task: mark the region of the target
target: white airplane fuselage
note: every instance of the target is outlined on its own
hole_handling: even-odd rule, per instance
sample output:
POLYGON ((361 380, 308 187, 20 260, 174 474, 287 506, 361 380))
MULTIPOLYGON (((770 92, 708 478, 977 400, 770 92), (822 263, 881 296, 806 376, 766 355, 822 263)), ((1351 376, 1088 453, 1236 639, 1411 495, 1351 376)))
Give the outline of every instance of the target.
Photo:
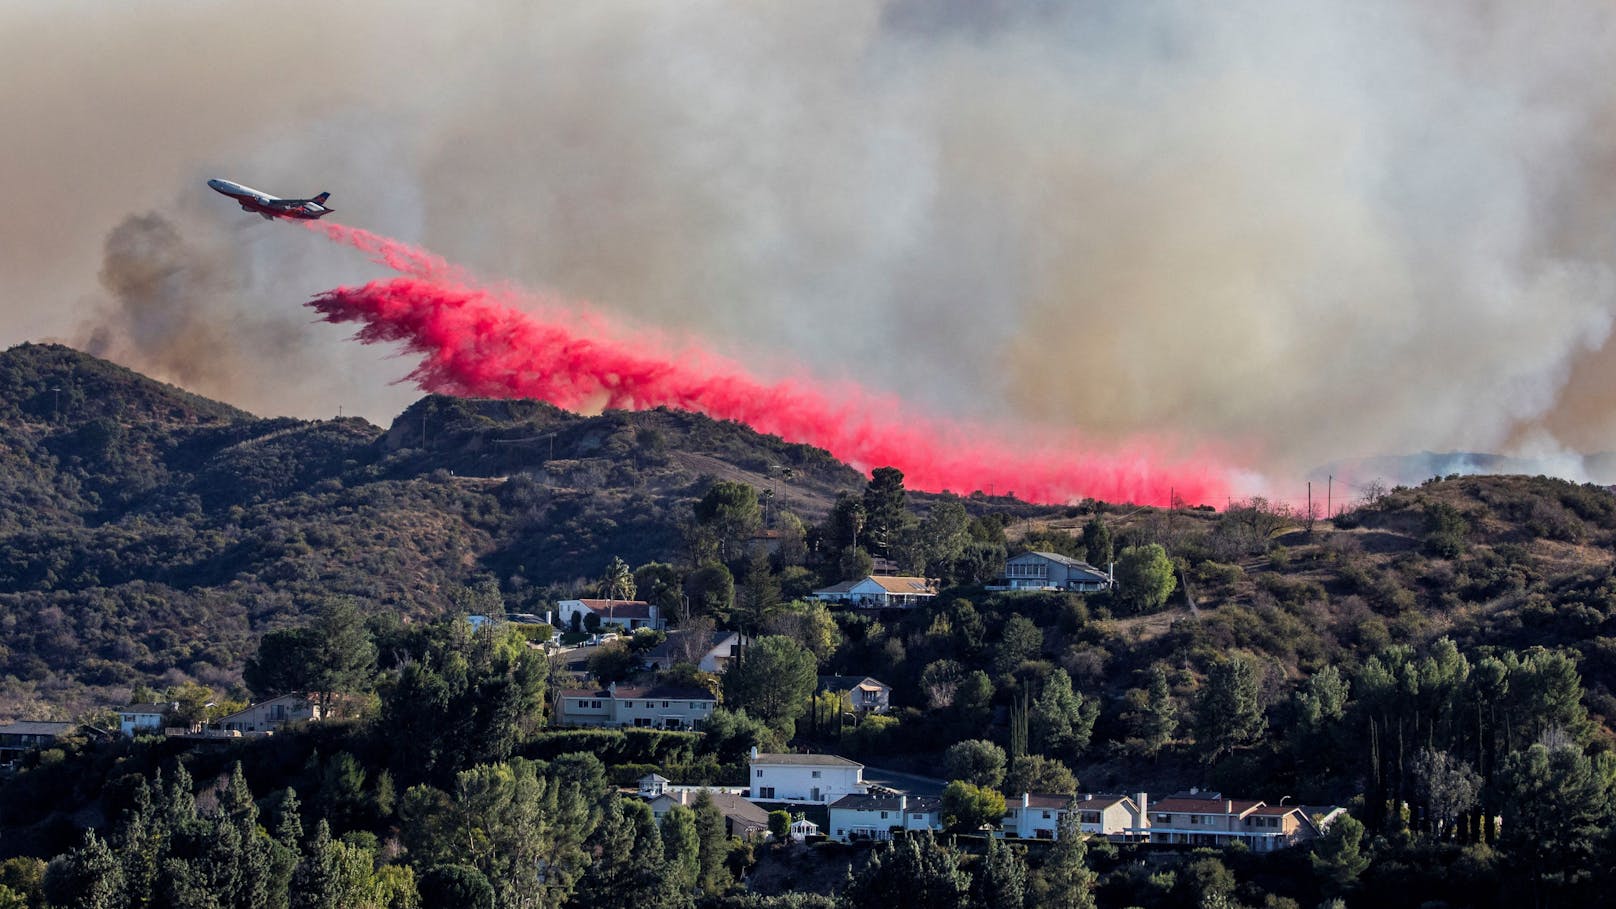
POLYGON ((333 211, 323 204, 330 193, 322 193, 311 199, 282 199, 229 180, 219 179, 209 179, 206 184, 212 189, 236 200, 244 211, 258 213, 267 220, 278 217, 311 220, 320 218, 333 211))

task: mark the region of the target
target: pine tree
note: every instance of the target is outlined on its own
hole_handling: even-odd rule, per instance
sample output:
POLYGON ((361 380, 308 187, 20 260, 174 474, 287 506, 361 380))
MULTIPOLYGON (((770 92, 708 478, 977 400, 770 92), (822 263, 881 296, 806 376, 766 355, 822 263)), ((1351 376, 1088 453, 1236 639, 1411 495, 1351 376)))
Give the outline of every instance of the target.
POLYGON ((1030 720, 1034 741, 1042 752, 1065 761, 1075 760, 1089 744, 1098 710, 1097 701, 1083 697, 1074 690, 1069 676, 1064 669, 1056 669, 1048 678, 1042 691, 1032 706, 1030 720))
POLYGON ((731 878, 725 863, 729 846, 724 817, 708 793, 704 791, 698 797, 693 807, 695 828, 697 833, 699 870, 697 884, 702 893, 711 895, 721 893, 730 886, 731 878))
POLYGON ((1086 843, 1079 825, 1079 810, 1075 798, 1063 812, 1059 821, 1056 843, 1050 850, 1035 879, 1033 903, 1043 909, 1095 909, 1094 887, 1098 876, 1086 865, 1086 843))
POLYGON ((664 853, 669 865, 669 874, 673 876, 678 887, 683 892, 693 891, 700 876, 699 840, 693 812, 683 805, 675 805, 664 815, 661 825, 661 831, 664 853))
POLYGON ((1197 740, 1208 760, 1214 760, 1238 747, 1256 740, 1264 731, 1267 725, 1260 701, 1256 668, 1250 658, 1238 654, 1214 663, 1209 669, 1207 681, 1197 705, 1197 740))
POLYGON ((987 842, 987 850, 973 877, 971 889, 971 905, 996 909, 1021 909, 1025 906, 1028 883, 1028 869, 1021 855, 998 838, 990 837, 987 842))
POLYGON ((48 867, 44 879, 45 894, 53 909, 119 909, 123 904, 124 893, 122 867, 106 843, 91 830, 86 830, 82 846, 53 860, 48 867))
POLYGON ((339 904, 340 894, 339 870, 328 823, 323 819, 318 822, 314 836, 308 842, 302 859, 292 877, 290 906, 294 909, 346 909, 339 904))
POLYGON ((844 889, 840 904, 845 909, 961 909, 972 904, 969 898, 970 876, 960 869, 955 851, 938 843, 929 831, 890 841, 877 852, 844 889))
POLYGON ((1154 756, 1170 741, 1178 725, 1178 705, 1172 694, 1164 667, 1158 663, 1152 666, 1145 707, 1138 730, 1147 754, 1154 756))

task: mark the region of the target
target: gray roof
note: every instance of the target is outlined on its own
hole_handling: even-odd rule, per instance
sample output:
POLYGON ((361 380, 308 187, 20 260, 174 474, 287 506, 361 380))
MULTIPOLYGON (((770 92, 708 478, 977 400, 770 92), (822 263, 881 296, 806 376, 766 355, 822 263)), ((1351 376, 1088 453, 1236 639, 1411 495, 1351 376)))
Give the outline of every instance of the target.
POLYGON ((833 809, 905 811, 915 813, 931 813, 941 811, 941 799, 937 797, 912 795, 906 796, 894 795, 848 794, 828 806, 833 809))
POLYGON ((770 765, 797 765, 863 767, 860 763, 836 755, 818 754, 797 754, 761 753, 750 759, 750 763, 770 765))
POLYGON ((849 691, 866 682, 888 689, 892 687, 872 677, 862 676, 820 675, 818 679, 818 688, 822 691, 849 691))
POLYGON ((58 736, 66 734, 75 728, 76 724, 69 722, 37 721, 19 721, 0 725, 0 735, 43 735, 58 736))

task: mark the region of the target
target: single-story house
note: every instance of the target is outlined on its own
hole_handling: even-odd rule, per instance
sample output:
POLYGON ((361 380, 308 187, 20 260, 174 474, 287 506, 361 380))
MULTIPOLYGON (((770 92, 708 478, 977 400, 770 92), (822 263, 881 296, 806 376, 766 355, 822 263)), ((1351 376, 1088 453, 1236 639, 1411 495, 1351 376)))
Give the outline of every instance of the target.
POLYGON ((849 676, 823 675, 818 677, 818 692, 847 693, 852 709, 855 713, 885 713, 890 707, 891 686, 867 676, 849 676))
MULTIPOLYGON (((1120 840, 1140 837, 1138 830, 1144 822, 1139 805, 1146 798, 1143 794, 1133 797, 1084 793, 1075 797, 1079 828, 1085 835, 1097 835, 1120 840)), ((1004 835, 1030 839, 1057 839, 1061 821, 1074 804, 1074 796, 1024 792, 1020 797, 1008 799, 1006 814, 1001 823, 1004 835)))
POLYGON ((768 812, 742 796, 719 789, 704 790, 688 787, 679 787, 651 798, 649 802, 652 812, 659 822, 675 804, 693 808, 704 792, 724 817, 728 835, 748 839, 762 839, 768 835, 768 812))
POLYGON ((690 729, 710 717, 718 702, 712 692, 699 688, 662 685, 642 686, 624 686, 613 683, 604 689, 566 689, 559 692, 556 713, 557 724, 564 725, 677 729, 690 729))
POLYGON ((69 722, 37 721, 17 721, 0 725, 0 766, 10 765, 28 751, 51 745, 77 728, 77 724, 69 722))
POLYGON ((291 723, 321 720, 322 709, 316 696, 309 694, 286 694, 250 706, 240 711, 221 717, 209 724, 209 729, 231 734, 249 736, 269 734, 291 723))
POLYGON ((671 668, 676 662, 693 657, 698 668, 703 671, 718 674, 723 673, 742 648, 751 642, 737 631, 715 631, 704 641, 690 641, 688 633, 680 631, 670 631, 666 640, 646 653, 645 662, 652 669, 661 670, 671 668))
POLYGON ((1084 592, 1093 592, 1111 587, 1113 583, 1111 575, 1083 561, 1057 553, 1034 551, 1022 553, 1007 560, 1004 577, 1000 583, 991 586, 987 589, 1012 590, 1050 590, 1084 592))
POLYGON ((908 608, 917 606, 937 595, 938 588, 934 580, 921 577, 873 574, 861 579, 844 582, 812 592, 815 598, 827 602, 833 602, 860 608, 908 608))
POLYGON ((657 606, 643 601, 632 600, 584 599, 559 600, 558 609, 560 628, 564 630, 572 627, 573 616, 577 615, 581 626, 586 623, 590 615, 597 616, 601 628, 614 627, 628 632, 641 628, 664 630, 666 622, 657 606))
POLYGON ((863 794, 869 790, 862 778, 863 765, 835 755, 805 754, 759 753, 754 747, 749 762, 750 796, 753 800, 799 802, 828 805, 848 794, 863 794))
POLYGON ((845 795, 828 806, 829 838, 843 843, 867 840, 880 841, 890 839, 894 831, 942 830, 940 798, 926 796, 858 794, 845 795))

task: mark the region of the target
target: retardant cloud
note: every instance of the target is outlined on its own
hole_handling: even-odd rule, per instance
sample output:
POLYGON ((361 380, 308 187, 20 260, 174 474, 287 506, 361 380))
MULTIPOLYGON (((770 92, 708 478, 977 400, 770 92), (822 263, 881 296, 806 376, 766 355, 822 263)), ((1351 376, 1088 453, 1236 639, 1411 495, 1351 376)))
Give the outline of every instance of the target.
MULTIPOLYGON (((257 222, 200 186, 216 174, 289 195, 331 189, 338 218, 423 243, 467 265, 667 327, 705 333, 765 372, 789 361, 892 390, 928 408, 1041 421, 1113 438, 1162 430, 1235 448, 1278 476, 1333 458, 1406 450, 1507 447, 1526 453, 1612 448, 1616 403, 1602 393, 1616 284, 1616 12, 1602 2, 1487 3, 1320 0, 1292 3, 643 3, 493 3, 464 8, 424 3, 219 3, 139 10, 40 3, 0 12, 0 28, 29 36, 0 61, 6 119, 4 180, 12 215, 0 229, 7 342, 70 330, 106 299, 93 285, 106 232, 130 213, 170 205, 187 226, 239 240, 237 307, 285 307, 369 271, 302 232, 257 222)), ((385 419, 401 394, 384 383, 406 369, 347 346, 294 310, 280 317, 320 365, 284 390, 286 410, 327 413, 339 398, 385 419)))

